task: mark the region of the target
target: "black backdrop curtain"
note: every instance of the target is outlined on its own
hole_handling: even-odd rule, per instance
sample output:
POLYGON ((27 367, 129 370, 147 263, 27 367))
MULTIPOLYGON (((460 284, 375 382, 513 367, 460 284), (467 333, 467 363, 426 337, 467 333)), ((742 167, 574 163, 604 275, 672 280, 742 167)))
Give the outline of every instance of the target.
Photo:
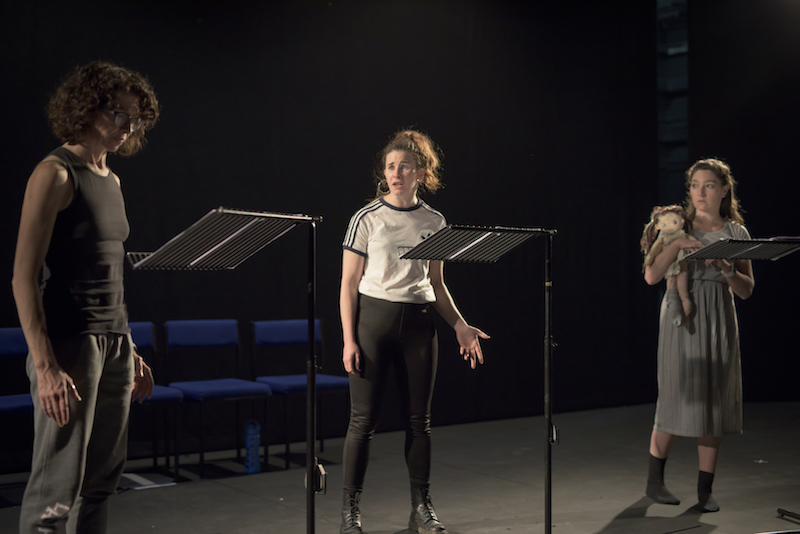
MULTIPOLYGON (((51 90, 71 67, 96 59, 109 59, 149 75, 163 104, 163 116, 143 152, 130 159, 110 156, 110 166, 122 177, 132 229, 128 250, 150 251, 215 206, 319 215, 319 316, 323 321, 327 372, 339 372, 338 284, 341 240, 349 217, 373 194, 370 172, 375 154, 393 131, 410 125, 427 131, 444 149, 444 190, 424 198, 454 223, 555 227, 559 232, 555 243, 554 290, 556 350, 554 404, 557 411, 648 402, 655 400, 655 348, 659 289, 642 282, 638 239, 658 192, 656 158, 655 3, 463 1, 231 2, 209 6, 142 2, 135 4, 54 3, 35 0, 2 4, 2 93, 6 157, 0 248, 0 275, 10 281, 17 222, 25 181, 38 160, 56 145, 42 111, 51 90)), ((440 372, 434 402, 435 425, 538 414, 542 412, 543 243, 534 240, 493 265, 449 264, 446 279, 466 319, 493 335, 485 345, 487 365, 471 372, 459 358, 451 330, 442 323, 440 372)), ((305 316, 305 232, 294 232, 229 273, 180 273, 126 272, 127 296, 132 321, 202 318, 273 319, 305 316)), ((754 235, 797 232, 796 222, 775 215, 786 195, 771 196, 773 204, 762 207, 752 188, 765 169, 738 162, 750 148, 742 144, 692 146, 696 155, 727 155, 739 176, 754 235)), ((713 107, 694 100, 695 88, 709 88, 697 65, 726 54, 697 18, 691 44, 692 138, 708 139, 713 107)), ((768 300, 776 291, 742 305, 746 337, 775 320, 768 300)), ((10 286, 0 289, 0 324, 18 325, 10 286)), ((746 394, 765 398, 778 393, 751 383, 746 394)), ((392 409, 387 408, 384 430, 400 425, 392 409)), ((769 172, 776 183, 788 185, 787 175, 769 172)), ((750 139, 754 132, 738 128, 739 139, 750 139)), ((787 344, 776 336, 773 354, 787 344)), ((765 143, 758 162, 772 154, 765 143)), ((778 93, 786 100, 798 91, 778 93)))

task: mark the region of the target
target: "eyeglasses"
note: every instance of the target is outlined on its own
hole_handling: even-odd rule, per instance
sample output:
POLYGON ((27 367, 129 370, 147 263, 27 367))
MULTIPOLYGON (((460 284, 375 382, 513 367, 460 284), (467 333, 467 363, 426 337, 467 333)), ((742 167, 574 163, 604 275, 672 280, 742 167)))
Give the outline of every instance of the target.
POLYGON ((122 112, 105 109, 104 111, 113 116, 113 122, 117 127, 122 128, 130 124, 132 132, 134 132, 142 126, 144 121, 141 117, 134 118, 122 112))

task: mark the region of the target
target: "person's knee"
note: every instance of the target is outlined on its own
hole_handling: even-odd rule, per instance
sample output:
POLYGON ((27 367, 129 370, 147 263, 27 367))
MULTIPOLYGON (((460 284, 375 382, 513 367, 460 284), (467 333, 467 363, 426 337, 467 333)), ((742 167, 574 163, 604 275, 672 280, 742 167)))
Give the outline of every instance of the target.
POLYGON ((351 414, 349 425, 349 431, 356 436, 361 436, 371 438, 375 431, 377 424, 377 420, 372 417, 364 415, 351 414))
POLYGON ((698 445, 702 447, 707 447, 715 449, 719 449, 721 447, 722 439, 721 437, 716 437, 712 435, 698 438, 698 445))
POLYGON ((431 417, 429 412, 428 414, 412 415, 409 419, 409 426, 414 435, 419 436, 426 436, 431 434, 431 417))

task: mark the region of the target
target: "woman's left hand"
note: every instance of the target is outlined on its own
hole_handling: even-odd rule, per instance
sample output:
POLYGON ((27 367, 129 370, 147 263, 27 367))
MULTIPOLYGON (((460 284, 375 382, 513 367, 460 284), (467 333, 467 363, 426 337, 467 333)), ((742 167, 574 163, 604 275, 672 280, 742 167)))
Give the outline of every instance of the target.
POLYGON ((483 364, 484 359, 480 345, 479 338, 490 339, 490 336, 479 329, 465 323, 455 326, 456 337, 460 347, 459 352, 463 356, 464 360, 469 362, 472 369, 476 368, 478 363, 483 364))
POLYGON ((154 380, 151 368, 147 365, 142 357, 138 354, 134 352, 135 371, 132 395, 131 401, 138 400, 140 404, 147 398, 152 396, 154 385, 154 380))
POLYGON ((728 262, 727 260, 719 259, 706 259, 705 262, 706 266, 710 266, 712 265, 724 273, 730 272, 733 267, 732 263, 728 262))

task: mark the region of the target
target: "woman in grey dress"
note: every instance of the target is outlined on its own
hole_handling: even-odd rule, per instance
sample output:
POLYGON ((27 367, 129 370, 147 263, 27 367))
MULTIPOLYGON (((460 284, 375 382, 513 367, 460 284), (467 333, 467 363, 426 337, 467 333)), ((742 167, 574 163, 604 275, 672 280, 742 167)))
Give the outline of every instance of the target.
MULTIPOLYGON (((689 262, 691 296, 694 306, 693 313, 680 325, 675 325, 667 312, 668 302, 679 297, 676 290, 668 290, 661 304, 658 346, 658 379, 659 393, 650 445, 650 463, 646 494, 656 502, 676 505, 681 502, 664 486, 664 466, 677 436, 697 438, 699 466, 697 508, 705 512, 719 511, 719 506, 710 493, 723 434, 742 432, 742 403, 741 366, 737 318, 733 296, 749 299, 755 285, 751 261, 718 259, 689 262)), ((697 161, 686 173, 687 197, 685 203, 687 215, 693 226, 691 233, 699 242, 688 239, 678 239, 667 246, 644 271, 645 281, 651 285, 658 283, 681 249, 695 249, 725 238, 749 239, 735 193, 735 181, 727 164, 714 158, 697 161)))

